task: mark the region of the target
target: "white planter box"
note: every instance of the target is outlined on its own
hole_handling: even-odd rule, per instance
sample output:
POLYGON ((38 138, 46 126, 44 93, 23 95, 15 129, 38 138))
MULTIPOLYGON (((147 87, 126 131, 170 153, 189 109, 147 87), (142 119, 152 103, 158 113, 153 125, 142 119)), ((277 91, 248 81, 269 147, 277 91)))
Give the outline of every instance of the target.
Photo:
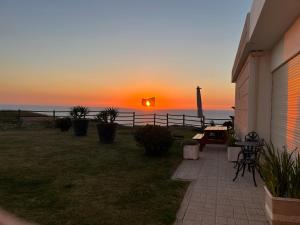
POLYGON ((300 225, 300 199, 289 198, 273 197, 271 193, 269 191, 266 186, 264 187, 265 191, 265 206, 266 216, 268 220, 271 225, 300 225))
POLYGON ((186 159, 190 159, 195 160, 199 158, 199 145, 184 145, 183 150, 183 158, 186 159))
POLYGON ((238 155, 241 150, 241 147, 232 146, 228 146, 227 149, 228 161, 233 162, 235 162, 237 159, 238 155))

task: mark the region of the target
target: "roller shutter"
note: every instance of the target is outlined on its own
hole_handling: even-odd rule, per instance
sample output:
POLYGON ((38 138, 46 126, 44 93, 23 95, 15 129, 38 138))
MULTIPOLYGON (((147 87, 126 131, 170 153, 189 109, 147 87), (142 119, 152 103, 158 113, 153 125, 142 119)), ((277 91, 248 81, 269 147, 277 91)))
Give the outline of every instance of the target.
POLYGON ((272 108, 271 131, 271 139, 274 145, 279 148, 283 146, 287 146, 290 150, 296 147, 300 148, 300 55, 298 55, 282 66, 273 73, 272 101, 272 108))

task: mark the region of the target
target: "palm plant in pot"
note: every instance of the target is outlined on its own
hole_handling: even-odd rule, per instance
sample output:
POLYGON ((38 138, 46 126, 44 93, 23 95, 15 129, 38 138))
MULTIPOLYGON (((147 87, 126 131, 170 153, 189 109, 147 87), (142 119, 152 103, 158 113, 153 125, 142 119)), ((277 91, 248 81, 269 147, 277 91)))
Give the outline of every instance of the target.
POLYGON ((73 119, 72 118, 72 122, 74 133, 77 136, 86 136, 88 127, 89 121, 86 117, 89 112, 89 110, 87 107, 81 106, 76 106, 71 109, 70 114, 73 119))
POLYGON ((300 225, 300 155, 295 151, 288 151, 285 147, 280 151, 275 149, 273 145, 267 145, 262 154, 262 159, 260 163, 260 170, 265 183, 266 200, 265 204, 266 214, 269 221, 272 225, 300 225))
POLYGON ((114 142, 116 134, 116 129, 117 125, 115 122, 116 119, 119 113, 117 109, 113 108, 107 108, 103 111, 102 111, 96 115, 96 117, 97 125, 96 123, 99 139, 101 143, 108 143, 106 144, 112 143, 114 142))

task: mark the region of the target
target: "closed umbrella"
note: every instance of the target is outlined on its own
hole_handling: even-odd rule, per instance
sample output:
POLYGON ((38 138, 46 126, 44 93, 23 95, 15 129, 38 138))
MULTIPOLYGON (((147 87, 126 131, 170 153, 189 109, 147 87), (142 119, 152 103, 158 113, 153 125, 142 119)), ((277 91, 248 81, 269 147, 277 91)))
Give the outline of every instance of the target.
POLYGON ((202 102, 200 89, 202 89, 198 86, 196 89, 197 97, 197 109, 198 117, 201 118, 203 117, 202 102))

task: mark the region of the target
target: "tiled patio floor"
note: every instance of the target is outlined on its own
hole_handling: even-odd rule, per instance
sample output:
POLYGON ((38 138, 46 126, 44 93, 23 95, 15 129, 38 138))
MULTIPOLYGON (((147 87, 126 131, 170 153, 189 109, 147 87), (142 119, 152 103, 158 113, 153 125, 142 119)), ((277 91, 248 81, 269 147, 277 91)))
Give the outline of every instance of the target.
POLYGON ((200 153, 200 159, 196 161, 188 160, 184 160, 173 175, 173 179, 192 180, 185 197, 177 214, 177 220, 174 225, 267 225, 264 210, 264 192, 261 179, 256 175, 258 187, 254 186, 251 174, 247 170, 244 177, 240 177, 234 182, 232 181, 235 171, 233 164, 227 161, 227 155, 225 146, 211 145, 207 145, 202 153, 200 153))

